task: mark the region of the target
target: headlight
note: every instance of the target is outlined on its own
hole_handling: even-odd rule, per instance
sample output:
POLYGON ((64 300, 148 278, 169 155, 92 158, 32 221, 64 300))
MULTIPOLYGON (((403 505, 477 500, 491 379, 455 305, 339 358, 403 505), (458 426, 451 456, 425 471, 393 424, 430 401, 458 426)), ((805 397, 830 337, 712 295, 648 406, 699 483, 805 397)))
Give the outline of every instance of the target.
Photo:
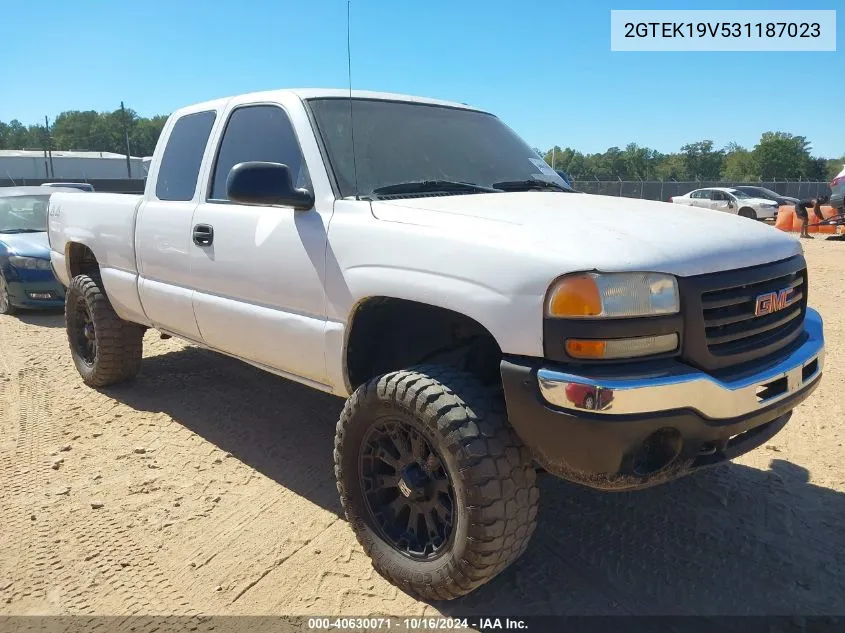
POLYGON ((11 256, 9 258, 9 263, 14 267, 19 269, 40 270, 51 270, 50 259, 45 259, 33 257, 11 256))
POLYGON ((581 273, 563 277, 557 280, 548 291, 545 308, 546 316, 565 318, 624 318, 675 314, 679 312, 680 305, 677 281, 674 276, 658 273, 581 273))

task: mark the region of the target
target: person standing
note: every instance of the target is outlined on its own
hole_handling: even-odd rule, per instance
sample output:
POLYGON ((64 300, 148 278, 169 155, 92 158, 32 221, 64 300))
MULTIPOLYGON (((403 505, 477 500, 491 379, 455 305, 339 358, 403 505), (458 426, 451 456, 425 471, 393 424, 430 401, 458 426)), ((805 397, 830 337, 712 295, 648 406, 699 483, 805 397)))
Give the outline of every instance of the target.
POLYGON ((799 237, 805 239, 813 239, 808 232, 808 225, 809 219, 808 212, 808 208, 812 206, 815 210, 816 199, 802 199, 795 204, 795 211, 796 215, 801 221, 801 228, 799 237))
POLYGON ((822 195, 815 198, 800 200, 795 206, 796 215, 800 218, 802 223, 800 237, 806 239, 815 239, 808 233, 809 215, 808 210, 811 206, 814 214, 817 219, 816 225, 825 219, 822 211, 821 206, 829 201, 829 196, 822 195))

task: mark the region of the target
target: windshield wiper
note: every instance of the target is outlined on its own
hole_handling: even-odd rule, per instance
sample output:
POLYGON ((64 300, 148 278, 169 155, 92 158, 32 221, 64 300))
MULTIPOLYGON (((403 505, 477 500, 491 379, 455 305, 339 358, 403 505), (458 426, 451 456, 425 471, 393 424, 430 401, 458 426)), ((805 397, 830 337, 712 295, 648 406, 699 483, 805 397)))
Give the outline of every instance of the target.
POLYGON ((378 196, 385 195, 443 192, 494 193, 501 193, 501 189, 466 182, 443 180, 424 180, 422 181, 412 181, 388 185, 376 188, 372 190, 372 195, 378 196))
POLYGON ((0 233, 8 234, 31 233, 42 232, 46 232, 46 229, 18 228, 20 229, 0 229, 0 233))
POLYGON ((548 190, 560 191, 570 193, 574 193, 573 189, 554 182, 534 179, 529 179, 525 180, 505 181, 493 183, 492 186, 506 191, 548 190))

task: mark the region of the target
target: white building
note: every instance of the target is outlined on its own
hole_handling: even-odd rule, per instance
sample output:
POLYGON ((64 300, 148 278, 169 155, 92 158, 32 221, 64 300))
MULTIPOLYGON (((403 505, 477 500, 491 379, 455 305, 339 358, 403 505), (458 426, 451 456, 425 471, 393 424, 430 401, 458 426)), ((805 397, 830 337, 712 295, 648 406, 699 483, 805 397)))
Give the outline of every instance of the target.
POLYGON ((130 157, 130 174, 127 173, 126 155, 108 152, 52 151, 52 173, 50 169, 50 160, 43 150, 0 150, 0 178, 19 179, 52 179, 73 181, 107 179, 141 179, 146 177, 146 168, 141 157, 130 157))

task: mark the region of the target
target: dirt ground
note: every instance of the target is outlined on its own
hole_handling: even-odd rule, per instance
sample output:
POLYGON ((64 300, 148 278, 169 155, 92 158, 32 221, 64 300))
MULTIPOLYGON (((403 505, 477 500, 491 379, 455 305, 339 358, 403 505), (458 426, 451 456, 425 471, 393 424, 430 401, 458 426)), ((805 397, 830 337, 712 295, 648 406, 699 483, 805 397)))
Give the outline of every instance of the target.
POLYGON ((845 612, 845 457, 841 368, 845 365, 845 244, 818 239, 804 243, 811 270, 810 302, 825 317, 828 352, 825 376, 815 396, 799 407, 788 426, 768 444, 731 464, 644 492, 603 494, 547 477, 541 484, 540 524, 526 555, 497 579, 465 599, 445 604, 424 604, 403 593, 376 575, 340 514, 331 463, 333 430, 342 402, 237 362, 148 332, 142 373, 133 385, 97 391, 84 387, 71 363, 60 313, 0 318, 0 614, 453 614, 829 614, 845 612))

